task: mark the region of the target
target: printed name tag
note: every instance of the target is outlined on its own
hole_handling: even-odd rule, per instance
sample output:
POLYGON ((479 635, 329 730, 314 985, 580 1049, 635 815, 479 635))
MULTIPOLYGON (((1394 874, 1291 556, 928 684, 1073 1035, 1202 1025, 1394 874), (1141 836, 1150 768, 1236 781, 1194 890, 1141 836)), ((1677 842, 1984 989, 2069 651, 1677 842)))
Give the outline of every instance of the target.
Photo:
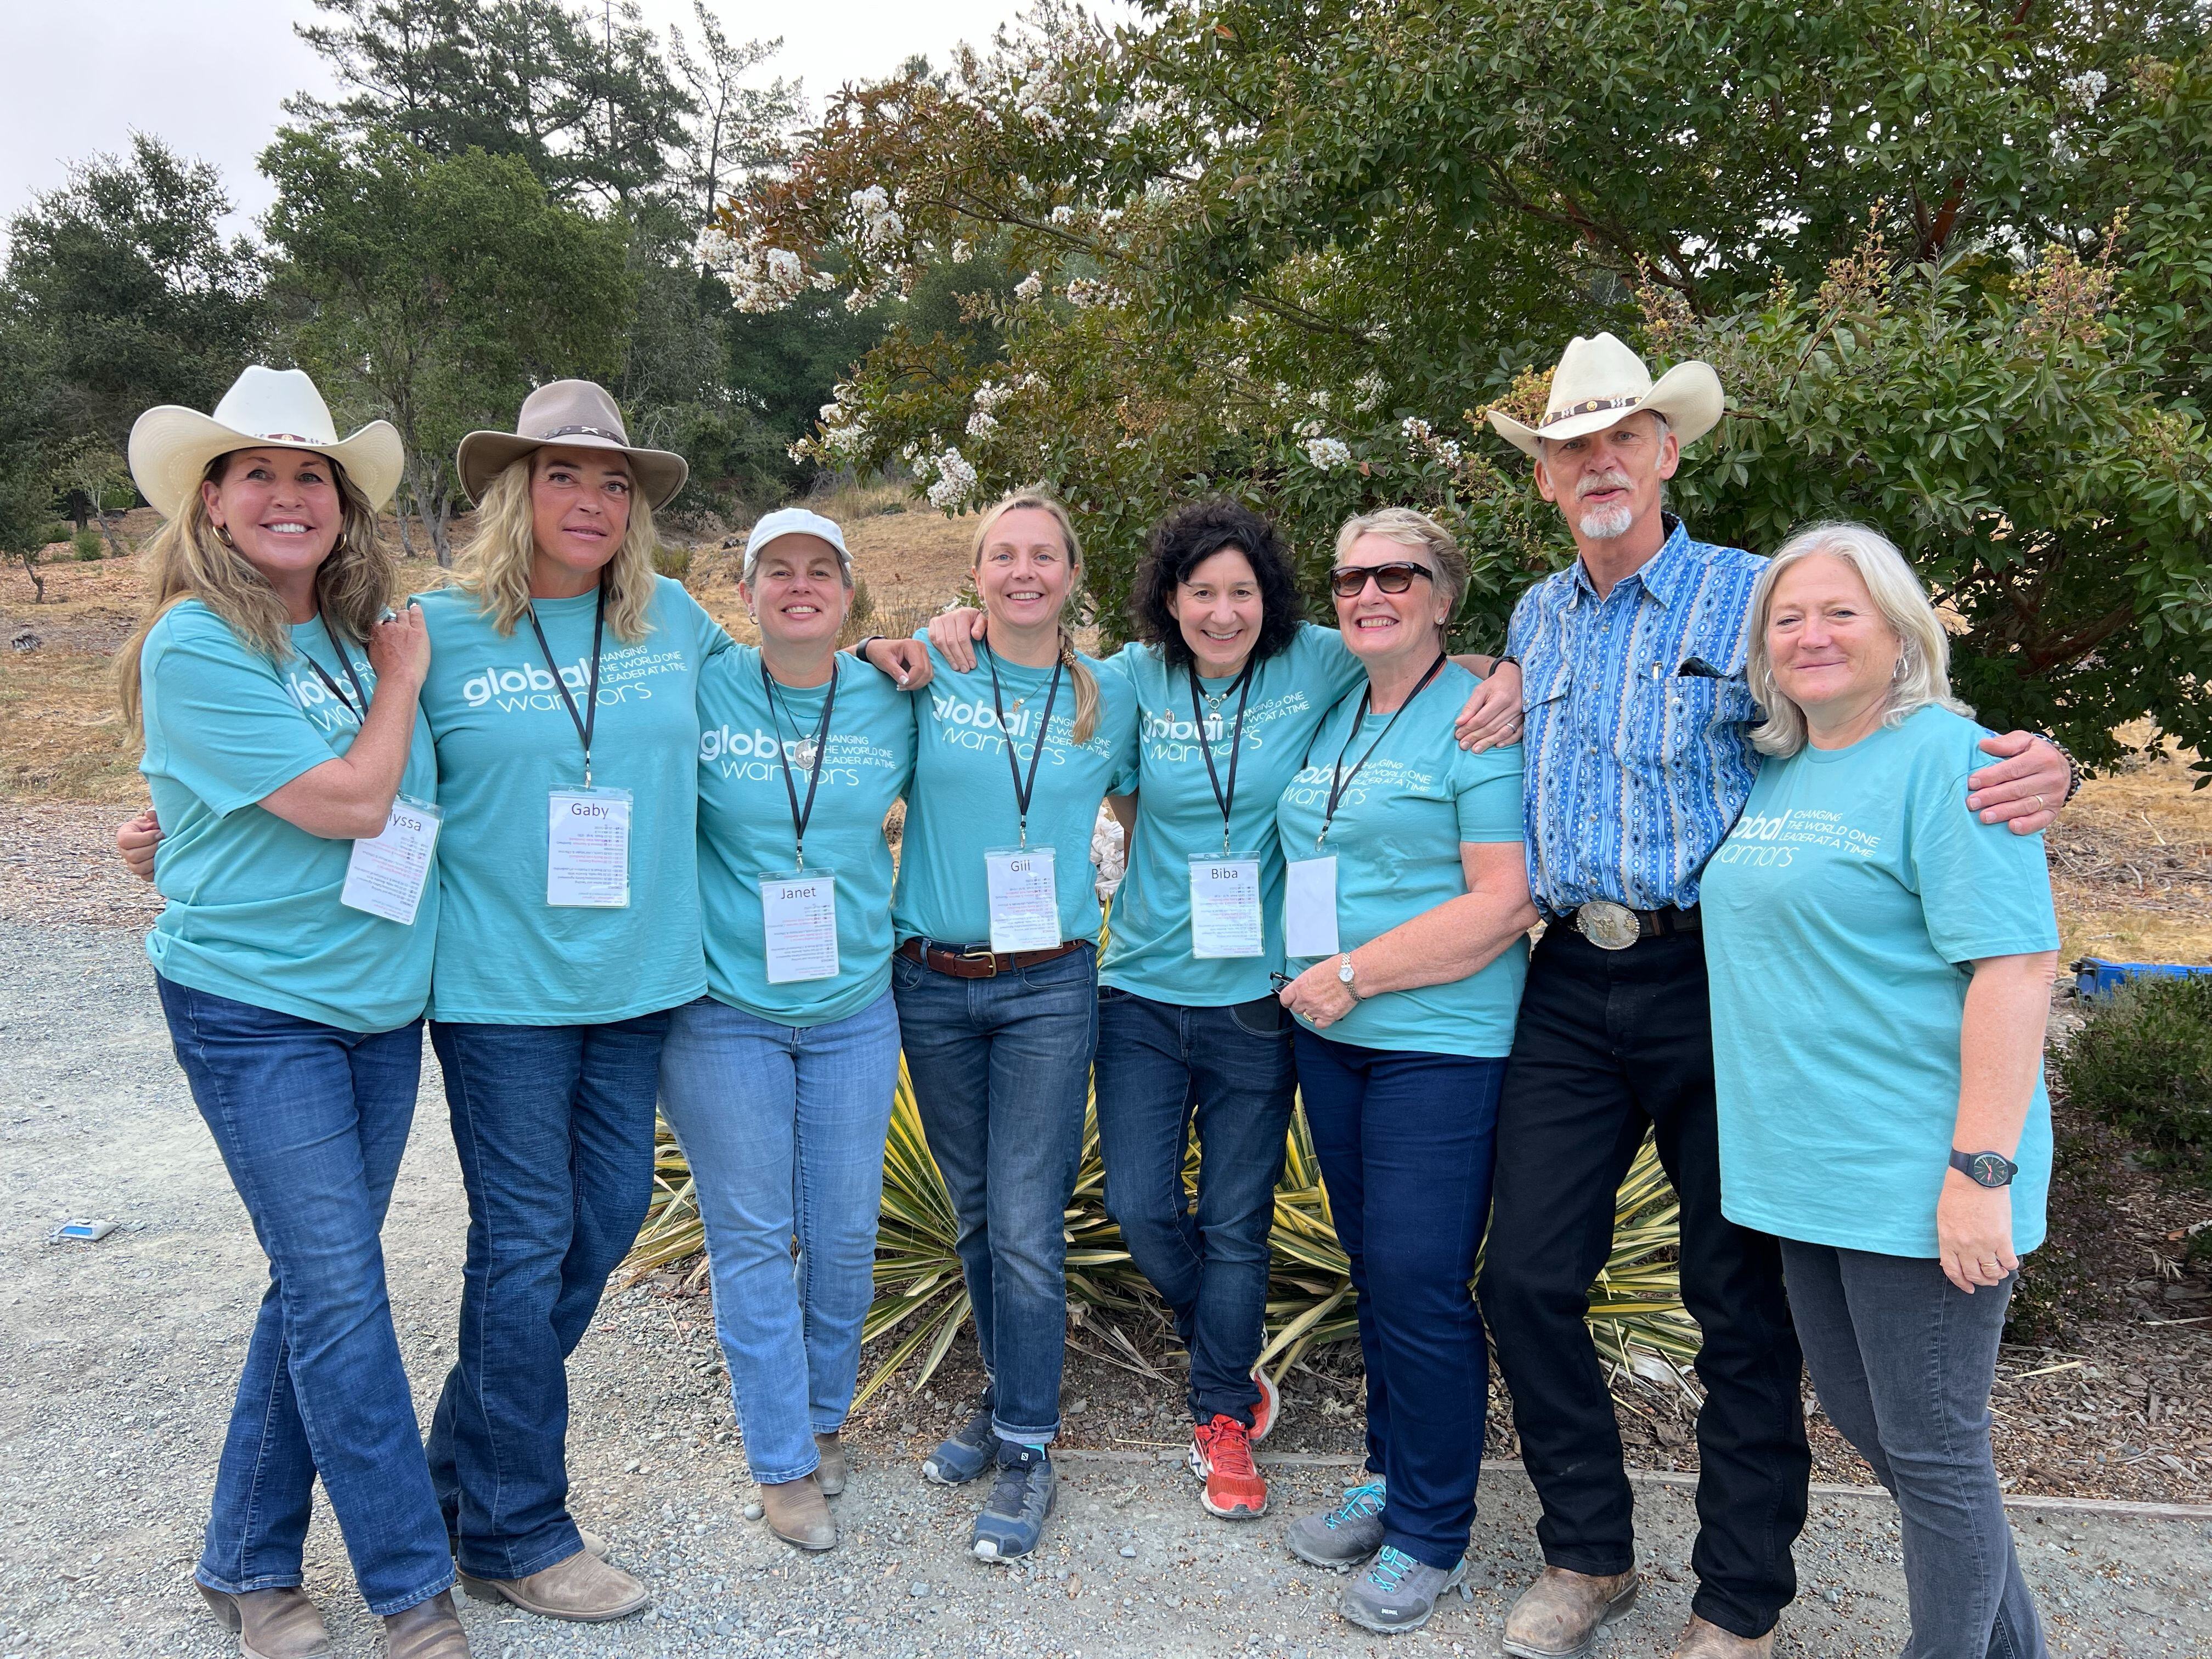
POLYGON ((1259 860, 1255 855, 1225 854, 1213 858, 1191 857, 1190 865, 1192 954, 1200 959, 1257 957, 1264 951, 1259 860))
POLYGON ((1061 943, 1057 905, 1054 848, 1046 847, 1029 848, 1001 848, 985 851, 990 922, 990 948, 995 952, 1049 949, 1061 943))
POLYGON ((1314 958, 1336 954, 1340 949, 1336 907, 1337 859, 1334 855, 1290 863, 1287 867, 1285 913, 1286 955, 1291 957, 1314 958))
POLYGON ((550 792, 547 904, 555 907, 626 908, 630 901, 628 856, 633 798, 627 789, 556 789, 550 792))
POLYGON ((834 872, 823 868, 806 871, 769 873, 759 880, 764 925, 767 981, 773 984, 833 978, 840 972, 834 872))
POLYGON ((343 905, 407 926, 413 926, 433 866, 433 855, 441 825, 441 811, 438 806, 402 795, 396 797, 382 832, 374 838, 354 841, 340 900, 343 905))

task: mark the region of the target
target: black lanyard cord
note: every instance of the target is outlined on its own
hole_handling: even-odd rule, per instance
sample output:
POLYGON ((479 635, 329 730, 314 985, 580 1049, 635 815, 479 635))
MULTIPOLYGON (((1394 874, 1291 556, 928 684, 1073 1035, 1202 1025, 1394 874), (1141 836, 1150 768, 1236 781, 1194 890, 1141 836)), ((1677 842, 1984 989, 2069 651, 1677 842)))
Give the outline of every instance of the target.
POLYGON ((1389 717, 1383 728, 1348 774, 1343 771, 1343 763, 1367 715, 1371 698, 1371 683, 1362 693, 1358 709, 1332 770, 1332 784, 1328 799, 1324 820, 1316 841, 1316 848, 1323 842, 1343 798, 1369 759, 1387 738, 1398 719, 1437 676, 1449 658, 1441 651, 1417 684, 1389 717))
POLYGON ((1008 728, 994 653, 986 640, 978 644, 991 670, 994 709, 1008 760, 1018 810, 1021 845, 1026 848, 1026 822, 1034 793, 1038 765, 1049 733, 1049 725, 1065 663, 1056 655, 1025 786, 1015 752, 1013 735, 1008 728))
POLYGON ((605 584, 602 579, 596 602, 593 642, 588 690, 587 712, 580 714, 553 657, 532 604, 529 612, 533 631, 556 686, 578 732, 583 749, 585 769, 584 787, 592 787, 592 755, 599 686, 605 615, 605 584))
MULTIPOLYGON (((824 763, 836 695, 836 659, 833 655, 831 676, 827 686, 822 714, 816 730, 810 769, 810 782, 803 811, 791 774, 791 756, 784 750, 780 770, 785 782, 793 823, 797 869, 804 870, 804 836, 811 819, 824 763)), ((782 701, 763 657, 761 662, 762 678, 776 724, 779 747, 781 750, 782 701)))
POLYGON ((1226 856, 1231 846, 1231 819, 1241 751, 1241 735, 1249 699, 1249 687, 1256 664, 1256 653, 1247 662, 1231 689, 1238 693, 1238 705, 1231 741, 1231 746, 1225 792, 1216 767, 1200 703, 1200 689, 1194 663, 1187 665, 1194 721, 1213 793, 1223 818, 1223 853, 1226 856))
POLYGON ((355 717, 358 725, 365 721, 369 699, 355 671, 350 659, 331 626, 325 613, 319 617, 341 667, 358 701, 358 708, 331 675, 304 650, 301 654, 324 684, 355 717))

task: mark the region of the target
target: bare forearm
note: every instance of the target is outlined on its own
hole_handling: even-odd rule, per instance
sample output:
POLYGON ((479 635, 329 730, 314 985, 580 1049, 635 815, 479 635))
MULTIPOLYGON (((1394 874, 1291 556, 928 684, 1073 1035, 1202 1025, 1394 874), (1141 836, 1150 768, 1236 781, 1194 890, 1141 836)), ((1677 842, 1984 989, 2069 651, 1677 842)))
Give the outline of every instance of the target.
POLYGON ((2051 988, 2057 964, 2056 952, 1978 960, 1968 988, 1960 1033, 1961 1085, 1954 1132, 1953 1146, 1965 1152, 1995 1151, 2010 1158, 2016 1149, 2033 1092, 2044 1044, 2051 988))
POLYGON ((1361 997, 1455 981, 1480 970, 1498 957, 1538 919, 1526 892, 1500 892, 1479 889, 1443 902, 1376 938, 1352 952, 1357 990, 1361 997))
POLYGON ((312 835, 331 839, 371 838, 382 831, 409 759, 416 713, 416 688, 387 680, 380 684, 362 728, 346 753, 292 780, 261 801, 263 807, 312 835))

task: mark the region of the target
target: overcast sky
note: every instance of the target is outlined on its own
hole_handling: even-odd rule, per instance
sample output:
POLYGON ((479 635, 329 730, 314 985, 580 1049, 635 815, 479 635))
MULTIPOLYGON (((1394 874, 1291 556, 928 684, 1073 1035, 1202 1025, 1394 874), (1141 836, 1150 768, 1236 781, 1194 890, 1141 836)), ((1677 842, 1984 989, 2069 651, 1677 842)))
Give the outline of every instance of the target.
MULTIPOLYGON (((6 42, 13 69, 0 101, 0 228, 38 193, 63 185, 70 161, 126 148, 132 129, 159 134, 180 153, 215 162, 241 214, 239 230, 269 205, 269 191, 253 163, 282 118, 282 101, 298 89, 330 90, 321 60, 295 35, 293 23, 315 16, 310 0, 26 0, 6 6, 6 42)), ((916 52, 939 61, 962 39, 985 45, 997 24, 1016 15, 1022 0, 813 0, 795 8, 739 0, 708 0, 732 39, 784 37, 785 48, 762 72, 800 79, 812 110, 842 82, 880 77, 916 52)), ((693 36, 691 0, 640 0, 647 20, 659 30, 678 21, 693 36)))

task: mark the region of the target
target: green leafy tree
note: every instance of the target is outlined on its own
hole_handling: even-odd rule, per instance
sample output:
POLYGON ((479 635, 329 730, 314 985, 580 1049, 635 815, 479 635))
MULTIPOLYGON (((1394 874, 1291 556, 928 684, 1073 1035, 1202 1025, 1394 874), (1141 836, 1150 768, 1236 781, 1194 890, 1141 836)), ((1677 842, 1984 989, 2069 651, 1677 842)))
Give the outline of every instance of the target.
POLYGON ((440 563, 452 559, 447 529, 459 486, 450 459, 460 436, 473 427, 506 425, 533 384, 570 374, 611 380, 620 362, 633 295, 623 226, 554 203, 520 160, 474 149, 442 158, 397 135, 284 131, 261 161, 279 194, 267 220, 291 349, 354 413, 383 415, 397 426, 406 449, 406 489, 440 563))
POLYGON ((1802 518, 1844 512, 1881 525, 1965 620, 1958 678, 1990 720, 2045 721, 2091 756, 2110 757, 2113 726, 2147 714, 2171 737, 2204 747, 2211 454, 2201 416, 2212 164, 2203 11, 2175 0, 2119 9, 1863 1, 1811 10, 1769 0, 1631 0, 1563 22, 1534 0, 1401 0, 1377 6, 1212 0, 1115 29, 1057 10, 934 76, 915 70, 842 96, 785 167, 739 189, 708 252, 744 310, 817 307, 825 288, 866 308, 981 248, 1025 276, 1011 294, 974 296, 1004 349, 985 366, 945 331, 895 327, 859 365, 810 442, 823 459, 905 466, 948 509, 1039 476, 1057 481, 1086 520, 1093 595, 1111 632, 1148 522, 1171 501, 1223 490, 1273 511, 1316 565, 1342 514, 1394 501, 1426 507, 1458 526, 1477 572, 1461 635, 1494 641, 1516 592, 1572 554, 1556 518, 1478 417, 1493 401, 1529 402, 1569 334, 1612 327, 1662 358, 1696 351, 1721 362, 1736 412, 1686 465, 1677 494, 1704 531, 1765 548, 1802 518))

